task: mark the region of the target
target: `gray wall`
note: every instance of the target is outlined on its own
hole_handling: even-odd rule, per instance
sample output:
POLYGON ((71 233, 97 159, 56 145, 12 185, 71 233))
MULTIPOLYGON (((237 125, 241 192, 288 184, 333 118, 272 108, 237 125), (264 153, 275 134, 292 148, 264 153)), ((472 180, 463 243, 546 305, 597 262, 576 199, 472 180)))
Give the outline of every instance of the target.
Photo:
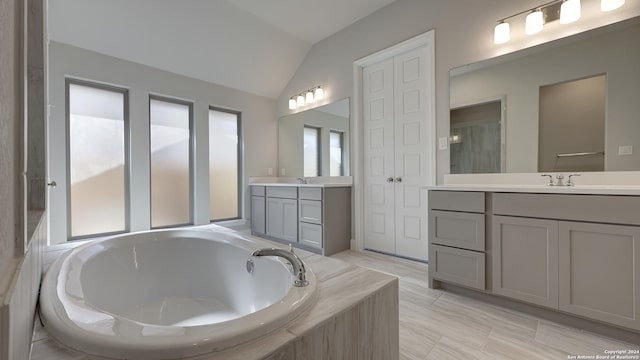
MULTIPOLYGON (((583 2, 583 18, 578 22, 565 26, 550 26, 535 36, 525 37, 520 29, 524 27, 524 17, 515 18, 512 25, 512 41, 502 46, 493 45, 493 27, 499 19, 539 5, 541 1, 523 0, 514 1, 488 0, 482 1, 466 0, 428 1, 424 0, 398 0, 393 3, 315 45, 278 99, 278 115, 293 113, 287 106, 288 99, 294 94, 316 84, 322 85, 326 90, 325 103, 353 96, 353 61, 435 28, 436 82, 436 125, 438 137, 449 136, 449 69, 579 32, 640 14, 640 0, 628 0, 622 8, 606 14, 592 9, 599 6, 597 1, 583 2)), ((438 182, 442 181, 443 174, 448 173, 449 161, 448 151, 437 151, 438 182)))
MULTIPOLYGON (((53 107, 50 123, 50 133, 49 154, 51 158, 50 176, 60 184, 51 194, 51 199, 59 204, 66 198, 65 179, 66 160, 57 154, 63 153, 65 134, 65 77, 72 77, 105 83, 128 88, 131 137, 130 161, 132 165, 131 182, 131 231, 149 229, 149 186, 148 97, 150 93, 180 98, 194 102, 195 134, 208 134, 208 109, 210 105, 240 111, 242 115, 244 150, 244 184, 248 184, 248 176, 268 176, 268 168, 276 169, 277 159, 277 126, 276 105, 274 100, 160 70, 147 66, 119 59, 58 42, 52 41, 49 48, 49 81, 50 103, 53 107)), ((195 224, 205 224, 209 222, 208 173, 208 143, 205 138, 196 136, 195 190, 197 195, 195 201, 195 224)), ((65 241, 67 218, 63 211, 53 211, 51 215, 51 244, 65 241)), ((245 200, 245 212, 248 216, 249 201, 248 196, 245 200)))
POLYGON ((15 0, 1 0, 0 5, 0 145, 0 275, 0 299, 2 298, 3 278, 9 275, 5 270, 15 253, 18 232, 16 230, 17 224, 21 219, 18 212, 21 208, 19 179, 20 139, 22 119, 21 101, 21 60, 20 31, 22 24, 20 20, 21 1, 15 0))

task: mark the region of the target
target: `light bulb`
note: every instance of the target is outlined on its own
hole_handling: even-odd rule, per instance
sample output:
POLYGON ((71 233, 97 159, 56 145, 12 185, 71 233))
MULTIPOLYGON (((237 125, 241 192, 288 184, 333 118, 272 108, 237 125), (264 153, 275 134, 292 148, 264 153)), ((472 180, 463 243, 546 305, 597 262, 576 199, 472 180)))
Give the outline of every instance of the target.
POLYGON ((544 19, 542 11, 538 10, 527 15, 525 25, 525 33, 528 35, 534 34, 542 31, 544 23, 544 19))
POLYGON ((295 110, 297 106, 296 101, 294 98, 290 98, 289 101, 289 109, 293 110, 294 108, 295 110))
POLYGON ((601 11, 605 12, 613 10, 618 8, 625 4, 625 0, 602 0, 601 3, 601 11))
POLYGON ((579 19, 581 15, 581 11, 580 0, 565 0, 561 6, 560 17, 560 24, 566 24, 571 23, 579 19))
POLYGON ((319 86, 315 89, 315 98, 318 100, 323 99, 324 95, 323 89, 319 86))
POLYGON ((508 42, 510 39, 510 28, 509 23, 504 22, 500 22, 495 28, 494 33, 494 43, 497 44, 502 44, 508 42))
POLYGON ((305 99, 303 95, 301 94, 299 95, 297 95, 297 106, 304 106, 305 102, 305 99))
POLYGON ((309 104, 309 103, 313 103, 314 99, 314 95, 312 90, 308 90, 306 93, 306 103, 309 104))

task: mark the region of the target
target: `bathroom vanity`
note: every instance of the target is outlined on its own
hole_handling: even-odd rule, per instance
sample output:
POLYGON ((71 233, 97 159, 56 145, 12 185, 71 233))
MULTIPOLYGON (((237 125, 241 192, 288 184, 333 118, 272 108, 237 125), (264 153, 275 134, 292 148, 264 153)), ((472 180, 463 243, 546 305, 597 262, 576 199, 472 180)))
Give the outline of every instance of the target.
POLYGON ((251 230, 253 235, 284 243, 323 255, 331 255, 349 249, 351 237, 351 186, 343 184, 304 184, 263 183, 250 185, 251 201, 251 230))
POLYGON ((451 284, 569 314, 637 332, 640 331, 640 192, 638 187, 608 186, 553 188, 555 187, 519 185, 445 185, 429 188, 429 216, 430 286, 439 287, 443 284, 451 284))

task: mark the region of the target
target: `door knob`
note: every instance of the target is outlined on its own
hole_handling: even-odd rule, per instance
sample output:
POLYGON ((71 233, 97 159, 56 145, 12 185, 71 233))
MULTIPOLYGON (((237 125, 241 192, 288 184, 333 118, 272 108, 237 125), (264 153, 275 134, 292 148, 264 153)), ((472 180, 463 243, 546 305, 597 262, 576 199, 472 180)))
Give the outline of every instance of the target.
POLYGON ((50 181, 52 182, 48 182, 47 185, 52 188, 56 188, 57 184, 55 181, 50 181))
POLYGON ((395 177, 395 181, 396 183, 400 183, 402 182, 402 178, 401 177, 397 177, 396 179, 395 177))
POLYGON ((395 180, 394 179, 393 177, 389 177, 386 179, 387 183, 391 183, 395 180))

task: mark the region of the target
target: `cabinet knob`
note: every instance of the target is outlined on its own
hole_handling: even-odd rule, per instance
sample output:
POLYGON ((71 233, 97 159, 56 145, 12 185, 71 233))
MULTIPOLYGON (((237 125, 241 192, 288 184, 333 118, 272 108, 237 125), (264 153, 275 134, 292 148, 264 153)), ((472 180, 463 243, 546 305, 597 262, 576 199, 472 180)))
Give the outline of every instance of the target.
POLYGON ((393 177, 389 177, 386 179, 387 183, 391 183, 395 180, 394 179, 393 177))
POLYGON ((395 181, 396 183, 400 183, 402 182, 402 178, 401 177, 397 177, 396 179, 395 177, 395 181))

